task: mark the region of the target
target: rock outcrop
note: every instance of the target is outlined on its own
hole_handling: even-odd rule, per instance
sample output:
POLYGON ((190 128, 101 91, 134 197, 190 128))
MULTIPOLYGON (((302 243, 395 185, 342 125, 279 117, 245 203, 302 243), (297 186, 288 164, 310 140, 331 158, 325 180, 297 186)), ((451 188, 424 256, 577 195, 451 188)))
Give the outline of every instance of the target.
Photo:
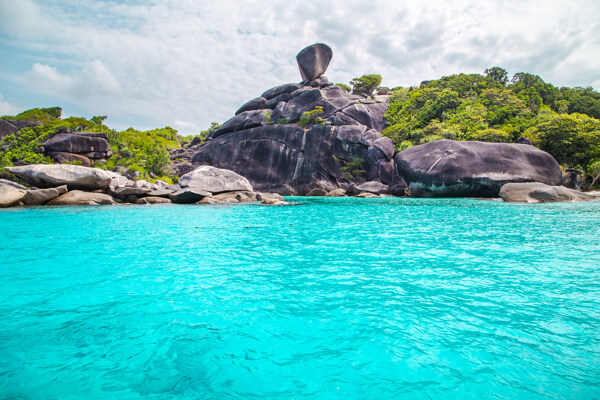
POLYGON ((49 164, 51 165, 39 164, 11 167, 6 167, 5 169, 28 183, 37 187, 45 188, 66 185, 71 189, 103 189, 108 187, 112 179, 112 173, 99 169, 73 165, 49 164))
POLYGON ((562 175, 559 165, 551 155, 530 145, 522 144, 493 143, 468 141, 460 142, 449 140, 440 140, 409 148, 399 153, 394 157, 397 174, 408 186, 413 195, 419 197, 497 197, 501 187, 507 183, 522 182, 540 182, 549 185, 560 185, 562 175))
MULTIPOLYGON (((204 143, 196 148, 190 161, 194 166, 209 165, 234 171, 246 177, 255 190, 285 194, 296 194, 305 195, 317 188, 329 192, 337 188, 345 188, 352 183, 359 184, 368 181, 378 181, 385 185, 393 184, 393 165, 394 145, 391 139, 382 137, 381 132, 384 127, 384 114, 387 109, 387 96, 381 96, 378 101, 349 93, 328 81, 323 75, 332 57, 331 48, 322 44, 315 44, 304 49, 296 56, 303 81, 300 83, 288 83, 269 89, 256 98, 244 104, 233 117, 209 135, 204 143)), ((171 156, 184 159, 185 151, 171 156)))
POLYGON ((529 203, 569 202, 599 201, 600 197, 578 191, 561 186, 551 186, 537 182, 531 182, 527 183, 510 183, 503 185, 499 193, 501 198, 506 202, 529 203))
POLYGON ((39 126, 40 124, 32 121, 20 120, 0 119, 0 140, 9 135, 17 135, 19 130, 24 128, 29 127, 39 126))
POLYGON ((332 58, 333 54, 332 49, 324 43, 317 43, 305 48, 298 53, 296 57, 302 78, 306 82, 315 80, 324 74, 332 58))
POLYGON ((82 162, 82 165, 87 166, 91 165, 96 161, 105 160, 112 156, 108 142, 108 136, 106 133, 84 132, 62 132, 53 136, 44 142, 39 150, 59 163, 78 161, 82 162))

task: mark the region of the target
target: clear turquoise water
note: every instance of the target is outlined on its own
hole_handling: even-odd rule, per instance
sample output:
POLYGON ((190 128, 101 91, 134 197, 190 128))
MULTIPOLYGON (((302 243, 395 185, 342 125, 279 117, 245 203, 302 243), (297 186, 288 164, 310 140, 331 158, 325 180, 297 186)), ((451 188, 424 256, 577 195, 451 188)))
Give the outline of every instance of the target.
POLYGON ((0 399, 294 399, 600 399, 600 204, 513 205, 497 202, 457 199, 300 199, 305 204, 292 207, 231 206, 165 206, 26 208, 0 210, 0 399))

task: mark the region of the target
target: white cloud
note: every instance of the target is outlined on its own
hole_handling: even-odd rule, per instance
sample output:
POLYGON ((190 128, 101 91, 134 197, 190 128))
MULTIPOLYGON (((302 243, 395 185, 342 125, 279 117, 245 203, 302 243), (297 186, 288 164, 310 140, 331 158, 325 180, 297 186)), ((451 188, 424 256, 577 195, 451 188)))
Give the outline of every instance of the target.
POLYGON ((15 115, 17 114, 22 110, 6 101, 3 101, 3 97, 1 93, 0 94, 0 116, 9 115, 15 115))
POLYGON ((198 126, 194 123, 189 121, 184 121, 176 120, 173 124, 173 128, 177 129, 181 134, 186 135, 195 134, 199 134, 200 130, 198 126))
POLYGON ((243 103, 275 85, 300 80, 294 55, 305 46, 315 42, 327 42, 335 52, 327 76, 334 82, 345 82, 364 73, 381 73, 387 86, 410 85, 458 72, 481 72, 487 67, 502 66, 512 73, 523 71, 534 73, 557 85, 596 85, 600 78, 600 26, 597 22, 600 6, 596 1, 530 1, 474 2, 463 0, 448 2, 331 1, 314 3, 297 1, 276 2, 259 0, 214 2, 190 0, 124 4, 108 1, 53 2, 0 0, 0 29, 13 43, 39 57, 28 70, 22 92, 43 91, 61 100, 82 105, 91 114, 107 114, 111 123, 148 128, 183 122, 204 129, 213 121, 224 122, 243 103))

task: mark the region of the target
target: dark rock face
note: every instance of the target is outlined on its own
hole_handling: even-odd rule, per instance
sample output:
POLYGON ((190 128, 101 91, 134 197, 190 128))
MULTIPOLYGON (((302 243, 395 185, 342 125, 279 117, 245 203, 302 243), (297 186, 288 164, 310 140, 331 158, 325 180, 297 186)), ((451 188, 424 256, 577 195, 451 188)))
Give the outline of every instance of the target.
POLYGON ((78 133, 63 132, 55 135, 43 143, 41 148, 46 155, 54 159, 55 162, 60 163, 77 161, 81 161, 83 166, 90 166, 94 160, 107 160, 112 154, 107 140, 109 136, 105 133, 84 132, 78 133))
POLYGON ((583 181, 582 180, 582 176, 583 172, 578 170, 568 168, 570 169, 566 169, 562 177, 562 183, 561 181, 562 186, 566 187, 570 189, 581 190, 582 185, 583 181))
POLYGON ((65 152, 49 152, 46 154, 56 162, 60 164, 67 163, 71 163, 75 161, 81 162, 81 165, 88 167, 91 166, 91 162, 89 158, 83 155, 65 152))
POLYGON ((44 148, 49 152, 61 152, 78 153, 80 154, 94 152, 106 152, 110 149, 107 141, 105 137, 91 136, 82 134, 58 133, 43 143, 44 148))
POLYGON ((293 92, 301 88, 301 84, 291 83, 287 83, 289 84, 284 84, 270 89, 265 92, 260 96, 268 100, 270 100, 280 95, 284 94, 288 94, 293 92))
POLYGON ((497 197, 500 189, 504 184, 512 182, 539 182, 551 185, 560 185, 562 173, 556 160, 549 154, 530 145, 518 144, 475 142, 458 142, 450 140, 440 140, 405 149, 394 157, 397 175, 405 181, 413 195, 421 197, 497 197))
POLYGON ((192 162, 197 165, 204 164, 232 170, 246 177, 257 190, 280 192, 285 186, 296 188, 306 186, 305 194, 313 187, 329 185, 329 190, 339 187, 346 187, 351 181, 382 180, 387 184, 391 183, 391 176, 388 172, 393 171, 392 161, 383 160, 380 164, 369 156, 369 148, 360 141, 358 134, 367 128, 358 128, 355 134, 350 140, 343 133, 339 139, 339 131, 348 127, 327 127, 315 125, 305 131, 301 126, 288 125, 268 125, 247 130, 230 133, 206 142, 193 157, 192 162), (360 164, 352 169, 347 166, 359 159, 360 164))
POLYGON ((0 119, 0 139, 2 139, 6 136, 12 134, 17 134, 19 130, 26 127, 30 127, 39 126, 40 124, 32 121, 16 120, 0 119))
POLYGON ((523 137, 519 137, 516 141, 515 143, 520 144, 524 144, 533 145, 533 143, 527 138, 523 137))
POLYGON ((297 57, 303 79, 303 83, 289 83, 269 89, 240 108, 234 117, 227 121, 209 136, 204 143, 196 148, 194 156, 189 156, 190 149, 182 153, 172 154, 172 158, 187 159, 195 166, 206 165, 231 170, 247 178, 256 190, 301 195, 307 194, 316 188, 329 192, 338 188, 346 189, 350 184, 359 184, 369 181, 378 181, 387 187, 394 182, 394 146, 391 140, 381 136, 381 131, 384 127, 383 115, 387 109, 387 102, 369 100, 364 97, 351 94, 331 83, 323 75, 332 57, 332 50, 324 44, 315 44, 301 51, 297 57), (323 110, 318 115, 320 120, 314 120, 312 125, 304 126, 298 125, 304 113, 316 111, 318 106, 323 110))
POLYGON ((305 81, 312 81, 324 74, 332 58, 333 54, 332 49, 328 46, 321 43, 317 43, 305 48, 298 53, 296 57, 302 78, 305 81))
POLYGON ((263 97, 259 97, 249 101, 243 105, 236 111, 235 115, 237 115, 245 111, 258 110, 266 108, 266 104, 267 102, 265 98, 263 97))

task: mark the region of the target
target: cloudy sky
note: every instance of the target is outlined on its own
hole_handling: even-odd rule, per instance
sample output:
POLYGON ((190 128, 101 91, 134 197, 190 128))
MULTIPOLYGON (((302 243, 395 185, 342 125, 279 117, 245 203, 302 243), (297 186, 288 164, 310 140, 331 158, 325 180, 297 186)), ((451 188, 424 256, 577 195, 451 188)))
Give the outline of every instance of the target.
POLYGON ((191 134, 207 128, 212 121, 225 122, 241 104, 275 85, 301 80, 294 57, 298 51, 314 42, 325 42, 333 48, 334 56, 326 75, 334 82, 344 82, 366 73, 381 73, 384 86, 411 86, 422 81, 461 72, 478 73, 491 66, 502 66, 510 73, 531 72, 558 86, 591 86, 600 90, 600 4, 599 0, 543 1, 441 1, 337 0, 333 1, 259 0, 147 0, 116 1, 100 0, 0 0, 0 115, 13 114, 34 107, 62 106, 64 116, 108 115, 107 124, 120 130, 132 126, 139 129, 173 126, 183 134, 191 134))

